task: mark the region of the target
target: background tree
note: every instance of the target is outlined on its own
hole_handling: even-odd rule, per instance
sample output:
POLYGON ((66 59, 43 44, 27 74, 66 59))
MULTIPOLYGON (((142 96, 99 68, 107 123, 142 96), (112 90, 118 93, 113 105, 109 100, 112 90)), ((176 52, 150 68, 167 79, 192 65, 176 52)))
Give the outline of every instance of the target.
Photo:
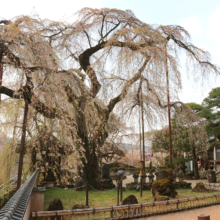
POLYGON ((0 49, 3 55, 2 62, 6 70, 4 74, 9 78, 16 76, 10 85, 6 80, 0 88, 0 93, 15 99, 25 100, 30 104, 29 122, 30 132, 37 132, 34 121, 42 121, 59 137, 70 143, 68 146, 72 146, 71 150, 77 153, 83 166, 83 180, 98 188, 98 154, 108 137, 107 124, 111 115, 116 108, 121 109, 123 105, 129 107, 136 106, 140 90, 144 91, 142 100, 148 120, 154 120, 159 105, 162 109, 167 107, 165 96, 166 86, 166 70, 169 70, 171 94, 176 94, 181 87, 178 55, 182 51, 186 53, 192 72, 198 73, 202 75, 212 72, 219 73, 218 68, 210 62, 209 53, 195 46, 189 42, 190 35, 183 27, 172 25, 162 26, 143 23, 129 10, 125 11, 114 9, 93 9, 85 8, 77 13, 77 20, 71 24, 60 22, 45 20, 35 17, 22 16, 13 19, 7 24, 1 21, 0 38, 0 49))
POLYGON ((208 137, 205 127, 204 120, 198 115, 187 105, 185 105, 184 108, 178 108, 177 114, 178 116, 177 120, 181 123, 187 128, 188 139, 189 143, 189 147, 190 147, 193 159, 193 163, 194 173, 195 179, 199 179, 198 167, 197 158, 199 151, 205 161, 207 157, 207 149, 209 148, 208 137))
POLYGON ((220 106, 220 87, 216 87, 218 88, 215 88, 210 92, 208 97, 204 99, 202 103, 202 107, 203 107, 200 113, 201 117, 204 117, 206 120, 206 129, 209 137, 215 137, 213 140, 217 141, 219 144, 220 136, 220 110, 219 112, 220 106))
MULTIPOLYGON (((182 104, 175 107, 175 112, 173 113, 171 122, 172 126, 172 145, 173 149, 174 164, 178 165, 180 163, 184 163, 184 158, 183 160, 184 155, 192 155, 193 164, 194 170, 194 175, 197 180, 199 178, 197 161, 198 151, 202 155, 205 160, 206 156, 206 151, 209 146, 208 141, 208 137, 205 128, 205 124, 203 123, 203 119, 196 114, 197 111, 191 111, 193 110, 186 105, 182 104)), ((169 152, 169 138, 168 127, 166 127, 156 132, 153 138, 153 142, 152 147, 154 152, 169 152)), ((193 106, 197 109, 201 109, 199 105, 194 104, 194 106, 191 102, 191 106, 193 106)))
POLYGON ((125 156, 121 158, 120 162, 121 162, 130 166, 138 167, 139 168, 141 166, 140 161, 140 156, 139 156, 140 154, 138 150, 137 149, 133 149, 129 151, 125 154, 125 156))

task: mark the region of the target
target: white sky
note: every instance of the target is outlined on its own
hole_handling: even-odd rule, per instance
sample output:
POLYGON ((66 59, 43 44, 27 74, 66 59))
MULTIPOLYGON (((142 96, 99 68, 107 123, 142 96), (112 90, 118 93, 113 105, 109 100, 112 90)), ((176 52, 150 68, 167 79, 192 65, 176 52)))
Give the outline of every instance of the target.
MULTIPOLYGON (((47 18, 55 20, 65 20, 70 18, 75 12, 84 7, 102 8, 103 7, 118 8, 123 10, 130 9, 143 21, 150 24, 178 24, 183 26, 188 30, 192 37, 192 42, 197 46, 209 51, 211 54, 213 59, 212 61, 216 64, 220 64, 220 27, 219 23, 220 19, 220 0, 152 0, 74 0, 64 0, 60 1, 54 0, 0 0, 1 4, 0 11, 0 18, 9 19, 15 16, 33 14, 38 14, 43 18, 47 18)), ((187 78, 183 68, 183 75, 182 79, 183 85, 183 89, 179 99, 184 102, 194 102, 201 103, 203 99, 207 96, 211 89, 220 86, 220 82, 219 78, 210 77, 210 84, 202 87, 201 84, 197 84, 187 78)))

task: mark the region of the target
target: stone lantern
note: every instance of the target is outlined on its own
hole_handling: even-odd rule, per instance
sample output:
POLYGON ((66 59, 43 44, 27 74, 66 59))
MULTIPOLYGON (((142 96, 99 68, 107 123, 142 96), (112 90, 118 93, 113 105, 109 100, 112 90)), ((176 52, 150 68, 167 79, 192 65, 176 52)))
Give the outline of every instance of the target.
POLYGON ((152 184, 154 180, 154 176, 153 173, 151 173, 148 175, 149 181, 150 186, 152 184))
POLYGON ((134 183, 138 183, 138 180, 139 176, 137 172, 136 171, 133 175, 134 181, 134 183))
POLYGON ((183 181, 183 177, 184 175, 181 169, 178 173, 179 181, 180 182, 182 183, 183 181))

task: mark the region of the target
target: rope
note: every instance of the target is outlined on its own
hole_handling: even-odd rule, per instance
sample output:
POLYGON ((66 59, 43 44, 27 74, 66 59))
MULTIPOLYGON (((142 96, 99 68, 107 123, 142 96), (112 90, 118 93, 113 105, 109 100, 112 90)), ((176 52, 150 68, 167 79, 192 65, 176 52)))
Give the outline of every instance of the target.
POLYGON ((75 189, 77 189, 85 187, 87 185, 82 185, 84 186, 70 188, 62 188, 56 187, 52 187, 53 189, 62 190, 75 189))

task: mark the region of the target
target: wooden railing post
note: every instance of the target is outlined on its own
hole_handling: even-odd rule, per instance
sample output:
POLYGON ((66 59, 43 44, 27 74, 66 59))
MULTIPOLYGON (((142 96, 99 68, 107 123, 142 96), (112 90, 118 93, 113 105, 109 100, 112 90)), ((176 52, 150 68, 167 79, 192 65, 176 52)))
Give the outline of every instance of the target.
POLYGON ((88 182, 86 182, 86 205, 87 207, 89 203, 88 200, 89 200, 88 195, 88 182))
POLYGON ((123 195, 123 191, 122 180, 120 180, 120 200, 122 203, 123 195))
POLYGON ((117 206, 119 206, 119 197, 120 185, 120 181, 118 179, 118 185, 117 198, 117 206))
POLYGON ((141 175, 140 182, 140 197, 142 197, 142 188, 143 184, 142 180, 142 176, 141 175))

